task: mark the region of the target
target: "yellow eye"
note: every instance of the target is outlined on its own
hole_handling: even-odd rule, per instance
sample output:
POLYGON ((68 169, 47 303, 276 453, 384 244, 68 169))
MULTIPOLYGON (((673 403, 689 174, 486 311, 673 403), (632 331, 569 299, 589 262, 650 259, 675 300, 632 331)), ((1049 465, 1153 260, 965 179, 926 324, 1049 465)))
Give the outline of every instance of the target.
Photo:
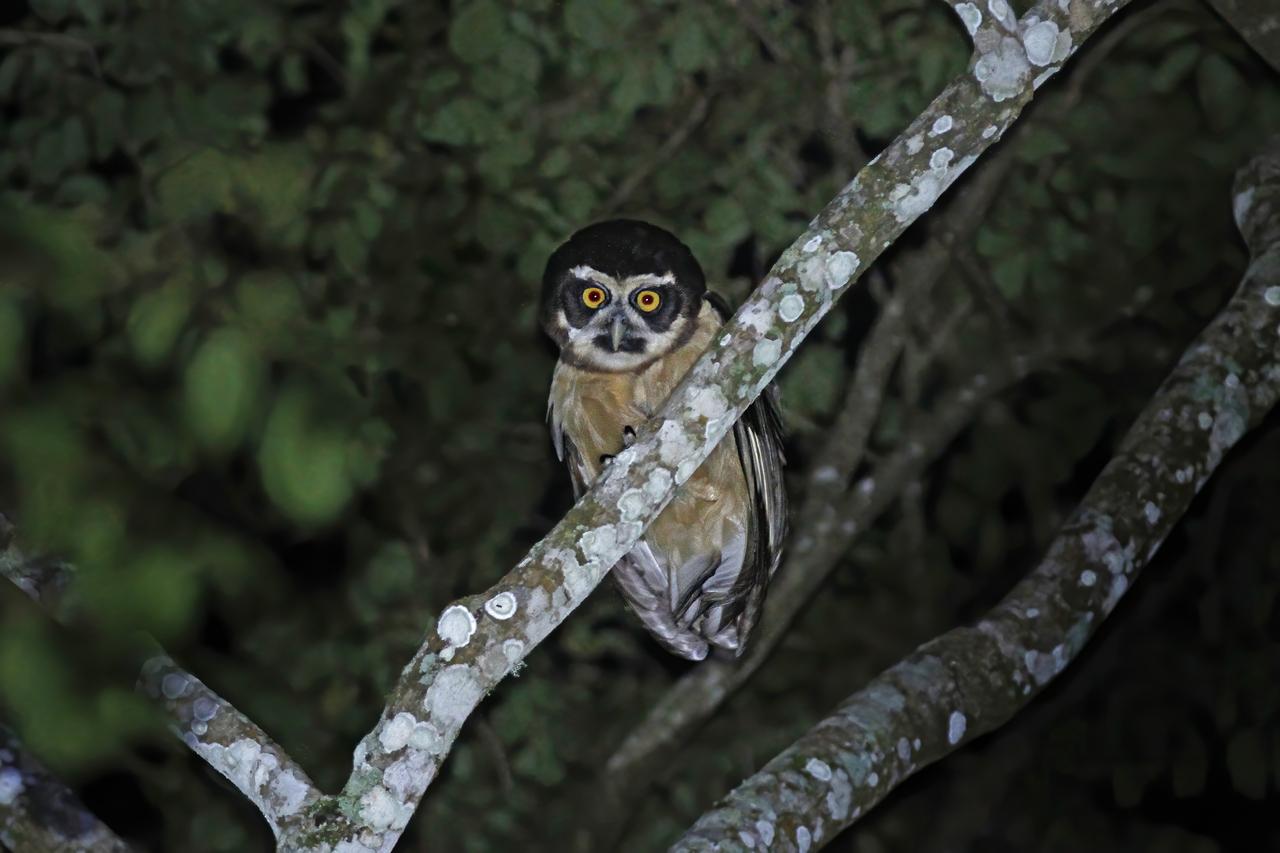
POLYGON ((661 303, 661 298, 658 292, 653 290, 643 290, 638 293, 635 298, 635 304, 643 312, 650 313, 657 310, 661 303))
POLYGON ((585 305, 593 310, 597 309, 603 305, 607 299, 607 295, 603 289, 599 287, 592 286, 585 289, 582 294, 582 300, 585 305))

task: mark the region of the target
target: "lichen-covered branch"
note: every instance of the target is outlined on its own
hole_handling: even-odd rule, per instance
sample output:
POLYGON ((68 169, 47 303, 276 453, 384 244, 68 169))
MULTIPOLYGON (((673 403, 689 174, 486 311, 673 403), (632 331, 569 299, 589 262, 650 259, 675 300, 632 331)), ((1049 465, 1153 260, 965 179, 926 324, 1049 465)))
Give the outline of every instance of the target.
MULTIPOLYGON (((158 651, 142 667, 137 687, 157 701, 169 714, 175 734, 257 805, 278 837, 302 810, 322 797, 306 774, 257 726, 191 674, 178 667, 166 654, 158 651)), ((26 555, 18 546, 11 523, 0 513, 0 575, 5 576, 63 624, 75 620, 68 592, 74 579, 74 569, 63 561, 26 555)))
POLYGON ((661 754, 682 741, 710 718, 725 700, 748 681, 785 637, 796 614, 817 592, 860 532, 870 526, 924 471, 972 419, 982 405, 1019 380, 1063 355, 1063 347, 1046 345, 1036 350, 1018 354, 1012 361, 977 376, 948 395, 918 430, 908 434, 900 447, 882 461, 835 504, 828 503, 797 535, 786 574, 779 574, 770 591, 772 606, 767 610, 751 649, 738 661, 705 663, 685 674, 650 711, 609 760, 609 774, 628 788, 655 754, 661 754))
POLYGON ((1244 39, 1273 68, 1280 72, 1280 8, 1271 0, 1209 0, 1212 6, 1244 39))
MULTIPOLYGON (((593 487, 508 575, 483 594, 463 598, 446 608, 394 688, 380 721, 356 748, 353 772, 338 801, 339 812, 353 824, 351 833, 301 830, 281 841, 283 849, 308 850, 343 843, 346 851, 391 850, 471 712, 485 695, 586 598, 616 561, 633 547, 645 529, 769 382, 805 336, 870 263, 934 202, 1014 121, 1034 91, 1099 26, 1127 0, 1046 0, 1029 11, 1009 34, 989 44, 979 38, 972 68, 950 84, 909 128, 832 200, 781 258, 633 444, 617 456, 593 487)), ((310 812, 320 818, 321 803, 310 812)))
POLYGON ((24 853, 128 853, 134 849, 122 840, 85 808, 73 791, 51 775, 24 747, 12 732, 0 725, 0 845, 12 851, 24 853))
POLYGON ((278 838, 301 819, 303 810, 319 802, 323 796, 306 774, 264 731, 193 675, 178 667, 168 655, 158 651, 142 665, 137 688, 163 706, 171 719, 174 733, 195 752, 257 806, 278 838))
POLYGON ((1237 294, 1191 346, 1132 427, 1116 454, 1054 540, 1042 562, 975 626, 957 628, 929 642, 872 681, 700 819, 672 850, 689 851, 761 848, 805 851, 832 838, 914 772, 1007 720, 1068 665, 1129 588, 1227 451, 1280 400, 1280 146, 1240 174, 1235 197, 1236 217, 1255 257, 1237 294))

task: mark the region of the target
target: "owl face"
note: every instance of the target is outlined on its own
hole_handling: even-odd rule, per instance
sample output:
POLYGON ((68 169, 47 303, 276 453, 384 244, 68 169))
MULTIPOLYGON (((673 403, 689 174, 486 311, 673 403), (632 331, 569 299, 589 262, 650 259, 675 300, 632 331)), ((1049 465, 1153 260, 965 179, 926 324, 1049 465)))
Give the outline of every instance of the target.
POLYGON ((577 232, 551 255, 543 277, 542 326, 561 348, 561 359, 583 369, 610 372, 636 370, 659 358, 686 342, 692 333, 705 293, 705 280, 701 269, 689 249, 668 231, 637 220, 613 220, 592 225, 577 232))

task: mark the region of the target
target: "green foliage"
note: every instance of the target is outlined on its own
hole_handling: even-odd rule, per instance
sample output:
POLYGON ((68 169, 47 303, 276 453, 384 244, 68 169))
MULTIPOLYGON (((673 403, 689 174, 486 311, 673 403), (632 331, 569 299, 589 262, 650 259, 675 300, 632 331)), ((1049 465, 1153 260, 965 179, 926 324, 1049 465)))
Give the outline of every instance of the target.
MULTIPOLYGON (((147 842, 155 849, 268 850, 248 810, 177 757, 143 770, 121 757, 122 744, 168 745, 165 733, 129 694, 120 659, 135 628, 160 635, 178 656, 273 733, 327 788, 337 788, 388 687, 446 601, 492 584, 555 520, 571 499, 542 424, 553 350, 536 329, 538 282, 547 253, 580 224, 610 215, 638 215, 673 227, 696 251, 714 287, 738 300, 844 181, 861 145, 874 155, 968 62, 961 25, 944 6, 913 1, 698 4, 624 0, 294 3, 40 1, 13 12, 5 27, 66 37, 8 47, 0 66, 0 511, 15 515, 27 547, 72 559, 82 574, 75 594, 96 639, 72 645, 14 597, 0 599, 0 703, 31 745, 69 774, 108 766, 131 773, 161 813, 147 842)), ((638 801, 628 849, 657 850, 707 804, 898 653, 972 615, 1028 564, 1178 350, 1225 296, 1242 265, 1227 206, 1230 173, 1280 122, 1275 81, 1207 11, 1179 1, 1116 43, 1085 80, 1070 75, 1041 89, 1001 196, 931 299, 912 313, 911 342, 874 434, 875 456, 930 419, 938 393, 997 363, 1024 340, 1069 337, 1131 308, 1144 320, 1097 339, 1081 368, 1042 374, 989 408, 929 475, 920 496, 867 535, 770 667, 675 762, 668 789, 638 801), (847 673, 814 663, 835 654, 851 660, 847 673)), ((404 845, 417 850, 441 826, 467 826, 467 849, 561 849, 588 821, 577 795, 673 672, 604 589, 490 698, 456 750, 404 845)), ((1136 687, 1091 718, 1085 737, 1106 757, 1062 766, 1106 804, 1071 800, 1075 825, 1053 824, 1057 799, 1028 800, 1023 821, 993 820, 1013 848, 1125 837, 1146 820, 1136 813, 1162 785, 1194 801, 1222 776, 1243 798, 1275 796, 1279 750, 1271 692, 1200 688, 1213 664, 1203 659, 1153 707, 1136 687), (1159 750, 1121 726, 1133 718, 1168 720, 1159 750)), ((852 298, 817 329, 781 379, 797 468, 811 459, 837 406, 870 311, 852 298)), ((1246 601, 1216 601, 1188 634, 1214 638, 1238 683, 1258 683, 1259 637, 1274 618, 1275 584, 1258 579, 1246 601)), ((911 803, 858 837, 858 849, 922 849, 911 803)), ((1177 833, 1159 837, 1173 851, 1200 849, 1177 833)), ((947 792, 916 792, 925 815, 947 792)))

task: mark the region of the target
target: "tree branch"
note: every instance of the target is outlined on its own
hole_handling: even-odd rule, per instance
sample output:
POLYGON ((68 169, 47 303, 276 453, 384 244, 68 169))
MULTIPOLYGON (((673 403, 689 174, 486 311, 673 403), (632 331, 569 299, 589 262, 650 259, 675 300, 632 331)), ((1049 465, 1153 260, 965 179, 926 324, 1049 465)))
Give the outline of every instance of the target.
POLYGON ((301 821, 303 810, 317 804, 324 797, 307 775, 264 731, 193 675, 178 667, 168 655, 159 650, 142 665, 137 688, 163 706, 172 720, 173 733, 257 806, 278 839, 301 821))
POLYGON ((73 792, 53 776, 27 752, 14 733, 0 725, 0 844, 11 850, 23 853, 128 853, 134 849, 122 840, 85 808, 73 792))
POLYGON ((803 851, 832 838, 914 772, 1003 723, 1064 670, 1125 593, 1229 449, 1275 405, 1280 396, 1280 154, 1279 146, 1240 172, 1235 195, 1235 216, 1255 257, 1238 292, 1187 351, 1130 430, 1117 453, 1064 526, 1039 566, 975 627, 957 628, 927 643, 874 680, 704 815, 674 847, 674 851, 701 851, 741 845, 803 851))
POLYGON ((1274 70, 1280 71, 1280 11, 1272 0, 1209 0, 1212 6, 1274 70))
MULTIPOLYGON (((303 770, 255 724, 203 684, 199 679, 177 666, 168 655, 157 650, 142 666, 137 688, 159 702, 171 717, 174 733, 258 806, 278 838, 301 810, 319 800, 322 796, 303 770)), ((74 568, 59 560, 29 557, 18 548, 11 523, 0 513, 0 575, 8 578, 64 625, 74 621, 74 613, 66 595, 74 578, 74 568)))

